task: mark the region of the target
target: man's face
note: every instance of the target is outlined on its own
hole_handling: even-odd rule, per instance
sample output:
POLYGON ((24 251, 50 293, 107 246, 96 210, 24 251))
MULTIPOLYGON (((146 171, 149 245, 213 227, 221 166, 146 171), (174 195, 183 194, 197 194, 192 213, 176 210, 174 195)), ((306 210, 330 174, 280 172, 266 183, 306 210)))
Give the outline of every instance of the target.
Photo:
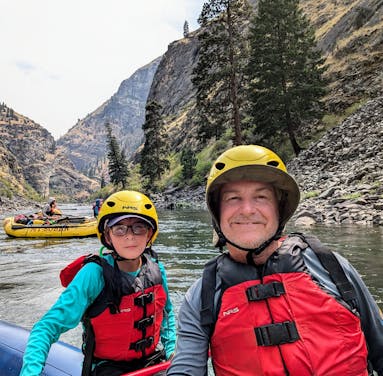
MULTIPOLYGON (((227 239, 240 246, 246 248, 257 248, 276 233, 279 223, 278 203, 274 189, 270 184, 251 181, 228 182, 222 187, 220 197, 220 226, 223 233, 227 239)), ((231 253, 233 247, 228 244, 227 247, 231 253)))

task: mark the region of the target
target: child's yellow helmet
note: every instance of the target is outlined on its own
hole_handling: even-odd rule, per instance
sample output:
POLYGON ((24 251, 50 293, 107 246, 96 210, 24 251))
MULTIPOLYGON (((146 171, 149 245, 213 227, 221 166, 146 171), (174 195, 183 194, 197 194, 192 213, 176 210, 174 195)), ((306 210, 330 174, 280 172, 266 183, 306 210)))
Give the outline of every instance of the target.
POLYGON ((129 214, 140 217, 151 224, 153 228, 153 234, 147 245, 151 246, 155 240, 158 234, 158 216, 154 205, 150 199, 145 195, 139 192, 125 190, 127 191, 120 191, 109 196, 103 203, 99 212, 98 219, 97 234, 103 245, 108 248, 111 246, 105 241, 104 232, 106 222, 116 217, 129 214))

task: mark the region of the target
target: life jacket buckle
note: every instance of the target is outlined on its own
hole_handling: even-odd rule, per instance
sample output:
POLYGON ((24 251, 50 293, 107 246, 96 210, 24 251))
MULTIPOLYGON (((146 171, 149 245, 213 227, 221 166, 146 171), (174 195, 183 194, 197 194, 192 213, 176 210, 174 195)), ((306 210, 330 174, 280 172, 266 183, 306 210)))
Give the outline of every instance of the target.
POLYGON ((141 339, 131 344, 130 347, 131 350, 135 350, 137 352, 142 352, 147 348, 148 348, 153 345, 154 341, 154 339, 151 335, 151 337, 141 339))
POLYGON ((134 303, 135 305, 143 307, 153 302, 154 300, 154 294, 151 292, 147 294, 143 294, 139 296, 134 299, 134 303))
POLYGON ((280 323, 266 325, 254 328, 258 346, 272 346, 284 344, 288 343, 292 343, 300 339, 296 326, 295 322, 291 321, 288 321, 280 323))
POLYGON ((266 299, 273 297, 278 297, 285 294, 284 284, 280 282, 273 282, 271 283, 254 285, 246 289, 246 294, 249 301, 258 301, 266 299))
POLYGON ((147 327, 153 325, 154 321, 154 317, 152 314, 150 317, 146 317, 140 320, 134 322, 134 327, 137 329, 141 330, 141 331, 147 327))

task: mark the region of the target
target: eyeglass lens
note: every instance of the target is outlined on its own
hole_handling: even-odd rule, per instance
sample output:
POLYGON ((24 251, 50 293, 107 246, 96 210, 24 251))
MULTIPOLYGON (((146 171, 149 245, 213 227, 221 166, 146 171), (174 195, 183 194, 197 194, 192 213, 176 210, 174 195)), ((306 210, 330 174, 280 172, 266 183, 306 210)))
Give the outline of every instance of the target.
POLYGON ((134 235, 143 235, 147 233, 148 229, 148 228, 145 224, 141 223, 135 223, 131 225, 118 224, 114 226, 111 227, 111 230, 114 236, 122 236, 126 235, 130 227, 134 235))

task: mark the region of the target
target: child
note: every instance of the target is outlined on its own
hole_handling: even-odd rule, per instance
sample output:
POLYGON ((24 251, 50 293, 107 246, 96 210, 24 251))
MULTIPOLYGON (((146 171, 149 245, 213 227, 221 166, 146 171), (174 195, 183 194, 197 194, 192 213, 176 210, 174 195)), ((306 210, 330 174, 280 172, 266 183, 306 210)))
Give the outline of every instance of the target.
POLYGON ((176 334, 174 314, 168 291, 165 269, 161 263, 153 259, 151 246, 158 234, 158 219, 155 207, 148 197, 141 193, 133 191, 121 191, 111 195, 103 204, 98 217, 98 236, 102 244, 112 252, 102 257, 93 256, 88 259, 52 307, 34 326, 31 332, 23 360, 21 376, 41 375, 51 345, 58 340, 60 335, 70 329, 75 328, 81 320, 85 329, 83 375, 118 375, 160 362, 171 357, 174 351, 176 334))

